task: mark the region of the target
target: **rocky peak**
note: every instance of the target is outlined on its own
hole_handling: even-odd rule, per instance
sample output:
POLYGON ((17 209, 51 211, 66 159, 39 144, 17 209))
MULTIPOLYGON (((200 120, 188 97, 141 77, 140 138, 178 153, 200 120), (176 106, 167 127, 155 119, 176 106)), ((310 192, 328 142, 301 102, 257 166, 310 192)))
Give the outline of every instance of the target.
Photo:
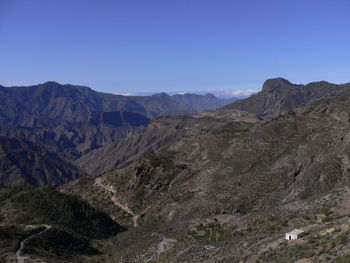
POLYGON ((212 93, 208 93, 204 95, 204 97, 212 99, 216 99, 216 98, 212 93))
POLYGON ((40 85, 47 86, 61 86, 61 84, 57 82, 53 81, 47 81, 43 83, 40 85))
POLYGON ((169 97, 169 95, 163 92, 161 93, 156 93, 151 96, 154 97, 161 97, 159 98, 165 97, 169 97))
POLYGON ((287 86, 292 86, 294 85, 287 80, 283 78, 275 78, 273 79, 269 79, 265 81, 263 85, 262 92, 271 92, 276 91, 287 86))

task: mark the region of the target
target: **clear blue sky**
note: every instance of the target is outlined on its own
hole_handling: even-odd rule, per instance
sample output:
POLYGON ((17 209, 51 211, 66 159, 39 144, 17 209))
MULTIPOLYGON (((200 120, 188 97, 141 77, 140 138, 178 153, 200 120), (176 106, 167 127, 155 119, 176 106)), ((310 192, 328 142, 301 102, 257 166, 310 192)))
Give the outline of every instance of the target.
POLYGON ((326 80, 338 83, 350 82, 350 0, 345 0, 0 0, 0 83, 4 85, 27 85, 53 80, 59 82, 86 85, 100 91, 117 93, 209 91, 251 89, 260 89, 263 81, 268 78, 280 76, 298 83, 304 83, 316 80, 326 80))

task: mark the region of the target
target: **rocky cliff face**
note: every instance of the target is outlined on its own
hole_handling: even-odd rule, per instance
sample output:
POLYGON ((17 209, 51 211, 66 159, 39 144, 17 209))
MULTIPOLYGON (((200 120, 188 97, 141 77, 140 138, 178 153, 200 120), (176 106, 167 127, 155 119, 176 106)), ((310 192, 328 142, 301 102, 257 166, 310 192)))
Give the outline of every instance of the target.
POLYGON ((313 82, 306 85, 301 85, 293 84, 286 80, 281 78, 267 80, 264 84, 262 90, 258 93, 253 95, 248 98, 237 101, 225 107, 227 109, 237 109, 257 114, 260 118, 265 119, 277 116, 284 112, 301 106, 310 104, 318 100, 327 98, 349 96, 350 94, 350 83, 339 85, 334 84, 323 81, 319 82, 313 82))

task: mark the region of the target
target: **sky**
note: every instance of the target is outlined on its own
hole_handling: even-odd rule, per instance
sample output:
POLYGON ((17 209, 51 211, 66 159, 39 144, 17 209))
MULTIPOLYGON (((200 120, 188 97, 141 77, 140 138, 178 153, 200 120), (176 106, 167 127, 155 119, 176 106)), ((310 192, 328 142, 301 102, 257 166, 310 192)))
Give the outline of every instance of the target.
POLYGON ((140 94, 160 92, 174 93, 179 92, 213 92, 217 94, 233 94, 250 93, 260 89, 265 79, 277 77, 283 77, 295 83, 305 83, 322 80, 338 83, 350 82, 350 0, 130 0, 0 0, 0 84, 5 86, 20 85, 32 85, 48 81, 84 85, 99 91, 122 94, 140 94))

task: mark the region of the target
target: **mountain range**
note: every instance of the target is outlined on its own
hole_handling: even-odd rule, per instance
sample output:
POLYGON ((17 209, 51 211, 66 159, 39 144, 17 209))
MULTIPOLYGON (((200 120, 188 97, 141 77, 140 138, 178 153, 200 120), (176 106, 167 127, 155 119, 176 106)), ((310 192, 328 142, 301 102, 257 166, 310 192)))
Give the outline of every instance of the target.
POLYGON ((23 87, 3 88, 1 95, 9 103, 1 105, 0 176, 0 193, 0 251, 2 261, 21 260, 22 254, 34 261, 67 262, 170 262, 208 262, 350 262, 350 227, 348 219, 350 212, 350 173, 349 149, 350 84, 337 85, 322 81, 301 85, 279 78, 266 80, 260 93, 213 110, 197 113, 201 101, 213 100, 211 95, 174 97, 162 93, 142 98, 125 97, 94 92, 88 88, 48 83, 30 88, 31 93, 23 87), (295 243, 284 240, 284 234, 293 229, 304 229, 308 235, 295 243), (48 184, 56 187, 38 187, 48 184), (36 186, 13 186, 18 184, 36 186))
MULTIPOLYGON (((224 105, 229 101, 216 98, 209 94, 203 96, 199 95, 184 95, 187 102, 181 101, 181 96, 170 96, 164 93, 156 94, 152 96, 123 96, 97 92, 87 87, 70 85, 62 85, 55 82, 47 82, 43 84, 26 87, 6 87, 0 86, 0 97, 3 102, 0 106, 0 135, 22 141, 28 141, 38 146, 35 150, 44 156, 48 152, 62 163, 69 163, 69 166, 78 171, 77 175, 85 173, 83 167, 78 168, 72 163, 77 159, 90 151, 101 147, 106 144, 116 142, 147 126, 154 117, 160 115, 169 115, 190 114, 197 113, 198 105, 202 105, 199 110, 210 109, 224 105)), ((15 165, 16 169, 12 170, 6 169, 0 172, 0 176, 10 177, 0 181, 0 185, 16 184, 22 180, 18 177, 26 177, 29 173, 32 179, 25 182, 31 185, 56 184, 65 182, 62 178, 58 178, 46 181, 36 177, 31 170, 27 170, 28 165, 17 165, 13 161, 11 166, 15 165)), ((56 169, 46 169, 44 176, 54 178, 61 172, 56 169)), ((30 162, 35 163, 36 159, 30 162)))

